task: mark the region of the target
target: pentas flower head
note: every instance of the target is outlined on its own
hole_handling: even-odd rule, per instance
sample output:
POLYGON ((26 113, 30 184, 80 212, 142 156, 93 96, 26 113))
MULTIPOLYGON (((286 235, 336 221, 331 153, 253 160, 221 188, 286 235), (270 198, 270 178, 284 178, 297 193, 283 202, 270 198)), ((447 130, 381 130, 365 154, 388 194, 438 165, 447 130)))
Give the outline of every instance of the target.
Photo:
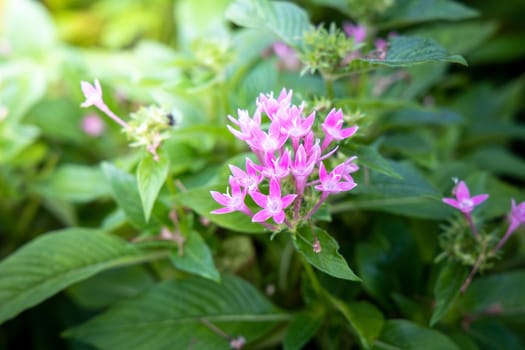
POLYGON ((490 196, 487 194, 482 194, 471 197, 470 192, 466 184, 461 180, 454 188, 452 192, 457 198, 443 198, 442 201, 447 204, 459 210, 465 214, 469 214, 474 210, 475 206, 479 205, 485 201, 490 196))
POLYGON ((367 30, 365 26, 359 25, 358 24, 354 25, 354 24, 350 22, 346 22, 344 23, 343 24, 343 29, 346 34, 350 37, 353 38, 355 43, 358 44, 365 41, 367 33, 367 30))
POLYGON ((331 171, 327 170, 323 162, 335 154, 338 146, 323 154, 328 144, 348 138, 356 132, 357 126, 343 128, 343 111, 333 109, 328 115, 321 128, 315 128, 315 113, 304 116, 305 104, 297 105, 292 104, 292 91, 283 89, 276 100, 272 94, 260 94, 256 102, 256 111, 251 119, 247 111, 239 110, 237 119, 229 118, 240 130, 228 127, 236 137, 246 142, 257 157, 258 162, 246 161, 246 170, 230 165, 232 175, 230 182, 232 193, 221 194, 217 192, 212 192, 213 199, 225 207, 212 212, 216 214, 240 211, 252 217, 252 222, 258 222, 272 230, 280 229, 265 221, 272 219, 276 225, 286 224, 292 230, 302 221, 309 220, 329 195, 353 189, 356 185, 350 174, 358 170, 354 155, 338 165, 331 171), (253 215, 243 202, 247 193, 261 209, 253 215), (262 116, 269 120, 269 127, 263 130, 262 116), (322 137, 324 147, 320 145, 322 137))

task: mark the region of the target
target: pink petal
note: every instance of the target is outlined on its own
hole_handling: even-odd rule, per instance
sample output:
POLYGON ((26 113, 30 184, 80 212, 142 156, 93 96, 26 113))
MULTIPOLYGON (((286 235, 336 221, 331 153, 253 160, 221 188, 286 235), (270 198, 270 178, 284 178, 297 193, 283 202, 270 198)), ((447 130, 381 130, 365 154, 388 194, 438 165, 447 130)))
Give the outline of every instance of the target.
POLYGON ((490 196, 487 194, 482 194, 472 197, 471 200, 473 201, 474 205, 478 205, 485 201, 490 196))
POLYGON ((324 164, 321 162, 319 166, 319 178, 321 182, 325 182, 327 179, 327 173, 324 164))
POLYGON ((445 203, 458 209, 460 209, 460 206, 457 200, 450 198, 444 198, 441 200, 445 203))
POLYGON ((273 216, 274 221, 278 224, 282 224, 284 222, 285 216, 284 212, 282 211, 281 211, 273 216))
POLYGON ((229 206, 228 205, 230 201, 230 197, 226 195, 216 191, 210 191, 210 193, 216 202, 217 202, 222 205, 227 206, 229 206))
POLYGON ((276 198, 280 199, 281 197, 281 189, 279 180, 275 179, 277 178, 273 178, 270 180, 269 193, 269 197, 272 199, 276 199, 276 198))
POLYGON ((262 208, 266 207, 268 201, 268 197, 265 195, 259 192, 252 192, 250 193, 249 193, 251 197, 256 203, 256 204, 262 208))
POLYGON ((256 213, 252 218, 252 222, 263 222, 267 220, 273 215, 266 209, 264 209, 256 213))
POLYGON ((228 207, 224 207, 224 208, 217 209, 210 212, 212 214, 224 214, 231 213, 235 211, 233 208, 228 207))
POLYGON ((358 126, 353 126, 355 127, 346 128, 341 130, 340 132, 340 136, 344 139, 345 139, 352 136, 358 130, 358 126))
POLYGON ((285 196, 282 198, 282 207, 285 208, 289 206, 294 200, 294 199, 298 196, 294 194, 290 194, 285 196))
POLYGON ((462 201, 464 199, 469 199, 470 197, 470 193, 468 188, 464 182, 465 181, 460 181, 455 190, 455 194, 458 201, 462 201))

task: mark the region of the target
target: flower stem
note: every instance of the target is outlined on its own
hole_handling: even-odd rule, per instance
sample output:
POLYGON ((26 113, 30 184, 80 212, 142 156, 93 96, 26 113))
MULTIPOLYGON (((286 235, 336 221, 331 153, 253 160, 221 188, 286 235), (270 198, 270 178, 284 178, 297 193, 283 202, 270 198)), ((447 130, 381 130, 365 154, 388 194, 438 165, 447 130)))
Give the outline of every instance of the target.
POLYGON ((514 229, 513 225, 509 225, 509 226, 505 234, 501 240, 500 240, 496 246, 492 251, 492 253, 495 253, 503 246, 514 231, 515 227, 514 229))
POLYGON ((124 128, 127 129, 129 128, 129 124, 128 124, 119 117, 108 108, 107 105, 103 104, 104 105, 99 106, 98 105, 99 109, 116 122, 124 128))
POLYGON ((327 96, 330 101, 333 100, 334 96, 334 82, 332 78, 324 76, 325 80, 326 92, 327 96))
POLYGON ((311 217, 319 208, 326 199, 328 196, 328 194, 324 193, 322 193, 321 197, 320 197, 318 202, 316 204, 305 217, 304 219, 307 220, 311 218, 311 217))
POLYGON ((472 232, 475 238, 477 239, 479 238, 479 234, 476 227, 474 223, 471 215, 469 214, 465 214, 465 216, 470 226, 472 232))

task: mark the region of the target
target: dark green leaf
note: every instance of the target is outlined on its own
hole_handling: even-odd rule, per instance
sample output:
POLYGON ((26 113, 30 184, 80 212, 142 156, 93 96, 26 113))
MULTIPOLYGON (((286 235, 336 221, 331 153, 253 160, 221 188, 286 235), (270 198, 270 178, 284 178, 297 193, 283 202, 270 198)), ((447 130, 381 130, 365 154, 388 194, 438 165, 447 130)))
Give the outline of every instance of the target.
POLYGON ((406 25, 427 21, 438 20, 460 20, 474 17, 478 15, 477 11, 453 0, 397 0, 392 7, 388 9, 382 22, 382 26, 387 27, 406 25))
POLYGON ((357 335, 362 346, 367 349, 371 347, 375 340, 379 335, 383 326, 384 320, 383 314, 372 304, 367 302, 355 302, 347 304, 332 297, 331 301, 338 310, 342 313, 349 323, 352 329, 357 335))
POLYGON ((441 270, 438 277, 434 290, 435 304, 435 308, 430 321, 430 325, 432 326, 438 322, 443 317, 453 304, 459 294, 460 288, 465 281, 468 275, 468 270, 459 264, 455 263, 447 263, 441 270))
POLYGON ((470 313, 483 313, 492 308, 497 315, 521 315, 525 314, 525 293, 523 293, 525 286, 525 270, 515 270, 515 271, 497 274, 490 276, 475 279, 467 290, 462 300, 462 305, 465 310, 470 313))
POLYGON ((432 39, 426 39, 418 37, 396 36, 389 40, 389 44, 386 57, 385 59, 373 58, 359 58, 352 61, 345 69, 350 72, 369 69, 380 66, 395 67, 407 67, 430 62, 447 62, 458 63, 463 65, 467 65, 465 59, 459 55, 451 55, 440 45, 432 39))
POLYGON ((394 170, 389 161, 382 156, 375 145, 368 146, 362 145, 358 145, 354 147, 359 163, 371 169, 379 172, 388 176, 393 177, 398 179, 402 179, 402 176, 394 170))
POLYGON ((124 301, 86 323, 67 332, 66 335, 83 341, 102 349, 124 350, 169 349, 175 347, 179 349, 230 349, 228 337, 244 337, 248 343, 255 341, 271 329, 277 322, 286 320, 288 316, 282 313, 271 304, 252 286, 240 279, 232 276, 222 276, 220 284, 209 280, 195 277, 177 281, 168 281, 161 283, 138 297, 128 301, 124 301))
POLYGON ((460 350, 458 346, 447 337, 440 332, 419 326, 407 320, 389 320, 386 321, 380 336, 373 349, 377 350, 382 349, 387 350, 419 350, 423 349, 428 350, 460 350))
POLYGON ((149 220, 153 206, 160 190, 164 183, 165 183, 169 168, 169 160, 165 152, 160 152, 158 161, 155 161, 150 154, 146 154, 137 167, 137 175, 138 189, 142 204, 144 215, 146 222, 149 220))
POLYGON ((360 277, 356 276, 347 263, 344 257, 338 252, 339 246, 336 240, 325 231, 317 227, 312 228, 309 226, 301 226, 293 236, 293 242, 296 249, 305 259, 309 263, 318 269, 334 277, 354 281, 360 281, 360 277), (313 248, 316 238, 320 244, 321 250, 319 253, 314 252, 313 248))
POLYGON ((100 168, 73 164, 66 164, 61 166, 47 179, 36 184, 36 189, 47 197, 76 202, 87 202, 102 197, 110 195, 110 189, 100 168))
POLYGON ((422 109, 404 109, 392 113, 385 118, 384 123, 390 126, 407 126, 428 125, 445 126, 463 123, 463 118, 456 112, 445 109, 430 110, 422 109))
POLYGON ((291 321, 284 339, 283 346, 284 350, 298 350, 303 349, 303 346, 307 344, 310 339, 316 334, 322 323, 323 319, 317 315, 305 312, 295 315, 291 321))
POLYGON ((189 231, 185 238, 183 249, 174 251, 171 256, 171 260, 176 267, 180 269, 218 282, 220 279, 219 273, 215 267, 212 255, 206 243, 199 233, 193 231, 189 231))
POLYGON ((144 228, 148 225, 145 219, 137 184, 137 183, 134 177, 128 173, 119 169, 110 163, 105 162, 101 164, 103 172, 110 184, 114 199, 127 216, 129 222, 138 228, 144 228))
POLYGON ((39 237, 21 248, 0 263, 0 322, 10 319, 22 311, 35 305, 58 292, 69 285, 87 278, 101 271, 120 266, 130 265, 168 255, 164 252, 153 252, 145 254, 127 242, 103 232, 94 230, 76 228, 49 233, 39 237))

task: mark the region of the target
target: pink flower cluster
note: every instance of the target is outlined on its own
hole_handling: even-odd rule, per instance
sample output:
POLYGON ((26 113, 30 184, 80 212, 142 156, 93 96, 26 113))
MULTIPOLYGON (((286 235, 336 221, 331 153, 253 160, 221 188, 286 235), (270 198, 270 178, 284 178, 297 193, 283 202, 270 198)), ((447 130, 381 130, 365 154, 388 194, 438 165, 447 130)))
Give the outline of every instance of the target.
MULTIPOLYGON (((464 181, 459 181, 452 191, 456 198, 443 198, 442 201, 447 204, 461 211, 469 222, 473 233, 477 238, 478 234, 472 219, 472 213, 475 207, 481 204, 490 197, 488 194, 482 194, 471 196, 468 188, 464 181)), ((495 247, 494 251, 499 250, 505 243, 515 230, 525 222, 525 201, 517 205, 514 199, 511 200, 511 210, 508 215, 508 218, 510 222, 507 231, 495 247)))
MULTIPOLYGON (((367 37, 368 31, 366 27, 362 25, 356 24, 349 22, 343 22, 343 29, 349 38, 353 38, 355 44, 360 44, 365 43, 367 37)), ((368 56, 382 60, 386 58, 388 46, 387 40, 380 38, 376 38, 374 42, 374 46, 375 50, 371 52, 366 56, 368 56)), ((362 55, 359 49, 351 53, 345 60, 348 61, 358 58, 362 55)), ((389 33, 389 37, 395 36, 395 33, 389 33)))
POLYGON ((276 224, 284 223, 292 229, 301 220, 308 220, 329 195, 353 189, 356 185, 351 174, 359 169, 354 162, 357 157, 351 157, 328 171, 323 161, 335 153, 338 147, 335 143, 350 137, 358 130, 357 126, 343 128, 343 112, 332 108, 321 125, 322 140, 316 137, 313 127, 315 118, 315 112, 304 117, 304 103, 299 106, 292 104, 292 91, 282 90, 276 99, 272 94, 260 94, 256 102, 256 109, 252 117, 246 110, 238 110, 238 118, 228 117, 235 127, 227 127, 237 138, 246 142, 257 158, 257 163, 247 157, 244 170, 230 164, 231 174, 229 180, 230 189, 225 193, 211 192, 212 197, 224 207, 211 212, 215 214, 222 214, 238 211, 250 216, 253 222, 259 222, 272 230, 277 228, 265 222, 271 217, 276 224), (246 203, 247 194, 261 209, 254 214, 246 203), (270 121, 267 131, 261 127, 263 115, 270 121))

